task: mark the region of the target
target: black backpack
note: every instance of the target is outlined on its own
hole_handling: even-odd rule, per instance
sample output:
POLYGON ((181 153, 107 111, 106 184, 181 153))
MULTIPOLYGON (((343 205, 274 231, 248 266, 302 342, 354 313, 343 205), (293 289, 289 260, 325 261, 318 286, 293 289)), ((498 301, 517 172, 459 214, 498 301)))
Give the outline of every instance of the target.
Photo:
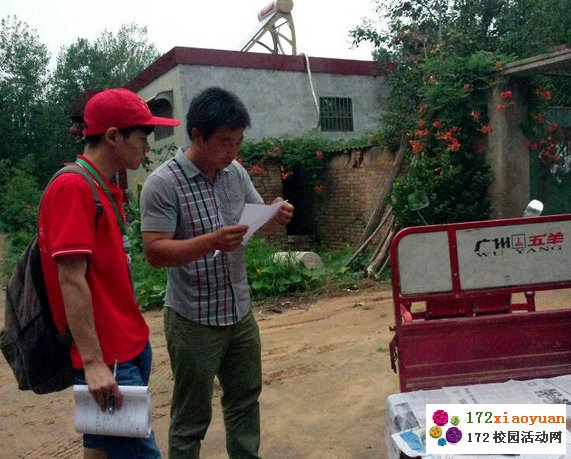
MULTIPOLYGON (((39 395, 63 390, 73 385, 73 373, 70 356, 72 339, 69 330, 64 333, 59 333, 53 320, 47 295, 42 268, 37 234, 36 233, 20 257, 6 287, 5 321, 4 327, 0 332, 0 349, 14 373, 20 390, 31 390, 39 395)), ((87 171, 77 164, 73 163, 58 170, 49 183, 62 173, 77 173, 83 176, 90 184, 97 210, 95 222, 103 210, 95 184, 87 171)))

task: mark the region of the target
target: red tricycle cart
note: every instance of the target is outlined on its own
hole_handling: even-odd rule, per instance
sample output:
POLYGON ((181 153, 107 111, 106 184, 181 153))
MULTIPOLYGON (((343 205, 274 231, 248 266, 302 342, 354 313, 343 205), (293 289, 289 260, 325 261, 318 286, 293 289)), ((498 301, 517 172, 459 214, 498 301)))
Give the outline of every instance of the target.
POLYGON ((396 234, 391 247, 392 280, 395 318, 394 337, 391 343, 391 364, 399 374, 401 391, 440 388, 446 386, 499 382, 515 379, 546 378, 571 373, 571 309, 555 310, 535 310, 535 291, 571 288, 571 215, 531 217, 406 228, 396 234))

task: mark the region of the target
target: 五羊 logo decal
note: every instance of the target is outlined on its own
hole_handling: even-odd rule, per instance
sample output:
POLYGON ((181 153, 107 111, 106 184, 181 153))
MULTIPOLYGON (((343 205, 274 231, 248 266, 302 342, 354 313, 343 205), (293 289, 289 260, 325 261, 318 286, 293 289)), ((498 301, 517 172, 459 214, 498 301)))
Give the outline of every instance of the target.
POLYGON ((516 253, 520 255, 531 254, 536 254, 546 252, 562 251, 566 241, 564 232, 559 231, 557 232, 547 232, 539 234, 525 234, 525 233, 506 235, 498 235, 497 237, 485 238, 476 241, 474 249, 474 253, 481 258, 485 257, 500 256, 509 253, 516 253))
POLYGON ((448 413, 444 410, 439 409, 433 412, 432 419, 435 425, 429 429, 429 434, 431 438, 437 441, 438 446, 444 446, 448 443, 452 443, 454 444, 460 442, 462 438, 462 431, 457 427, 460 423, 460 416, 455 416, 449 417, 448 413))

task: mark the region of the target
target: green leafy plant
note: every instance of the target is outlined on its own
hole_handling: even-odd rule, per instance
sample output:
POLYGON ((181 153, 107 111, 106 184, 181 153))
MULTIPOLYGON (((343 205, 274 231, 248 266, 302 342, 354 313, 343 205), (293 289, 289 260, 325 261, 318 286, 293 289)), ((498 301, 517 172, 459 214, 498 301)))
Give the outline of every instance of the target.
POLYGON ((141 249, 136 248, 131 250, 131 272, 134 280, 134 284, 137 300, 141 309, 146 310, 161 308, 163 307, 166 290, 167 279, 166 270, 162 268, 158 269, 152 268, 147 262, 141 249))
MULTIPOLYGON (((422 216, 429 223, 447 223, 488 219, 490 210, 487 192, 491 179, 491 170, 485 159, 488 135, 493 131, 488 123, 487 106, 488 96, 494 87, 502 88, 505 83, 498 73, 505 62, 513 58, 489 52, 477 52, 467 56, 444 57, 439 55, 427 59, 419 66, 426 78, 426 82, 418 89, 419 103, 413 120, 415 124, 408 129, 409 154, 411 159, 407 174, 395 181, 391 200, 396 215, 403 227, 423 224, 422 216), (419 214, 408 202, 409 196, 417 191, 424 191, 428 197, 430 205, 419 214)), ((505 110, 513 103, 511 90, 501 91, 502 103, 497 106, 498 110, 505 110)))
POLYGON ((569 150, 566 146, 567 139, 571 137, 571 131, 569 127, 561 126, 555 121, 549 119, 549 112, 552 107, 564 104, 571 104, 571 98, 567 93, 571 85, 541 77, 535 77, 529 84, 529 90, 526 98, 528 105, 528 117, 523 126, 523 130, 526 137, 525 145, 531 156, 538 159, 542 174, 552 176, 558 183, 562 183, 571 170, 571 161, 569 150), (562 90, 567 98, 561 96, 562 90))
POLYGON ((280 260, 274 259, 274 254, 279 250, 262 238, 254 238, 247 244, 246 258, 247 273, 251 289, 252 298, 257 300, 274 296, 304 292, 319 288, 324 284, 326 273, 322 270, 309 270, 295 260, 291 255, 280 260))
MULTIPOLYGON (((550 51, 553 45, 570 43, 571 11, 566 0, 556 0, 548 3, 538 0, 447 2, 435 0, 374 0, 376 18, 366 20, 350 32, 354 45, 364 41, 374 44, 376 59, 391 70, 387 77, 391 90, 388 110, 384 115, 386 138, 393 132, 409 132, 409 157, 408 176, 398 180, 391 200, 401 224, 407 226, 422 223, 418 215, 407 206, 407 193, 423 190, 429 195, 430 207, 422 211, 429 223, 439 223, 487 218, 489 207, 484 190, 491 181, 490 171, 483 159, 487 142, 484 137, 492 131, 486 118, 488 96, 492 88, 500 88, 502 99, 495 109, 509 111, 513 95, 500 73, 506 63, 550 51), (466 200, 480 199, 480 205, 466 200)), ((536 119, 530 118, 528 133, 528 147, 555 177, 569 172, 568 161, 562 161, 558 146, 556 129, 553 123, 540 123, 542 112, 533 108, 532 102, 530 113, 535 110, 536 119)), ((571 87, 567 80, 558 87, 571 87)), ((550 88, 544 86, 542 94, 550 88)))
POLYGON ((258 300, 277 296, 312 292, 331 284, 354 281, 362 275, 353 269, 343 265, 350 247, 345 251, 332 251, 322 254, 323 268, 313 270, 307 268, 297 261, 293 253, 287 253, 285 257, 278 260, 274 255, 282 249, 261 238, 256 237, 249 242, 246 249, 247 273, 251 288, 252 298, 258 300))
POLYGON ((10 161, 2 160, 0 166, 0 188, 2 192, 0 195, 0 223, 2 226, 2 230, 9 232, 20 231, 35 231, 38 205, 41 195, 38 185, 31 171, 31 161, 21 161, 18 166, 14 166, 10 161))
POLYGON ((136 194, 129 190, 127 192, 128 201, 125 207, 128 223, 127 231, 130 243, 131 261, 131 274, 134 282, 135 294, 140 307, 144 310, 154 309, 163 307, 167 280, 166 269, 156 269, 150 266, 146 260, 143 249, 141 227, 139 199, 142 185, 138 185, 136 194))
POLYGON ((333 151, 367 143, 362 139, 355 139, 348 141, 335 141, 312 135, 299 136, 301 137, 287 136, 276 138, 268 138, 260 140, 245 140, 241 147, 239 161, 253 174, 263 173, 266 162, 274 161, 279 163, 282 181, 287 181, 295 174, 303 174, 304 179, 309 182, 314 192, 320 193, 324 192, 323 174, 327 165, 327 161, 331 156, 333 151))
POLYGON ((8 160, 0 160, 0 229, 8 235, 9 253, 6 262, 6 270, 11 271, 19 253, 24 249, 37 228, 37 215, 41 192, 32 171, 33 166, 31 158, 27 157, 19 161, 16 165, 8 160))
POLYGON ((147 155, 143 161, 142 166, 147 172, 151 172, 155 165, 164 163, 168 159, 174 156, 179 147, 174 143, 170 143, 157 148, 153 148, 151 151, 153 159, 151 160, 147 155))
MULTIPOLYGON (((279 247, 268 242, 260 237, 254 237, 248 244, 246 248, 247 273, 253 300, 258 301, 274 297, 314 292, 328 285, 352 282, 360 278, 362 274, 355 269, 342 266, 346 259, 349 248, 345 251, 333 251, 323 254, 324 268, 316 270, 308 269, 297 261, 292 253, 288 253, 281 261, 274 258, 275 253, 282 251, 279 247)), ((132 260, 131 268, 135 284, 136 296, 141 308, 147 310, 162 307, 166 290, 166 270, 152 268, 146 261, 141 247, 137 244, 133 244, 131 252, 132 260)), ((136 231, 137 224, 133 222, 130 226, 130 231, 136 231)))

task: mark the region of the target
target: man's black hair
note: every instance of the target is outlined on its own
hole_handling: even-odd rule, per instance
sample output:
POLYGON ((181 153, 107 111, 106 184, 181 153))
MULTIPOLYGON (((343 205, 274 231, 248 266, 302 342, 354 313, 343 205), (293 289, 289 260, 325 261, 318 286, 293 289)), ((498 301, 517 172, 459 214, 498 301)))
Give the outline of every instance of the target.
POLYGON ((190 104, 187 114, 187 132, 190 139, 192 139, 191 131, 194 127, 199 131, 205 141, 218 129, 244 129, 250 126, 250 117, 246 108, 239 98, 234 94, 219 87, 211 87, 203 91, 193 98, 190 104))
MULTIPOLYGON (((153 132, 154 126, 145 125, 143 126, 136 126, 124 128, 118 130, 120 134, 124 137, 128 137, 132 132, 138 129, 142 130, 144 132, 149 135, 153 132)), ((85 136, 84 139, 85 144, 93 148, 99 144, 103 138, 104 134, 95 134, 93 135, 85 136)))

